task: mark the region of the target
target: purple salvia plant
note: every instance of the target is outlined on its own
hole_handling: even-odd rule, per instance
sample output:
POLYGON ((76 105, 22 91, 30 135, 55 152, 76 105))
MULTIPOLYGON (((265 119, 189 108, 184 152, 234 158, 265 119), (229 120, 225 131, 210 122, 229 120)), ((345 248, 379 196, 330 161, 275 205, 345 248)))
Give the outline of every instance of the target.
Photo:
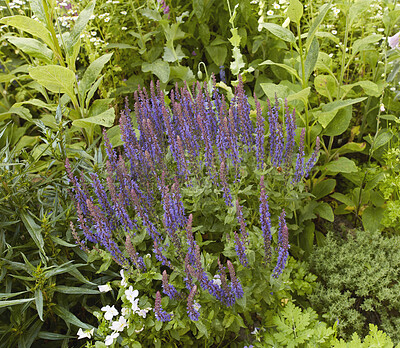
POLYGON ((168 282, 168 275, 165 269, 162 274, 162 286, 164 294, 165 294, 171 299, 176 299, 180 298, 180 296, 176 289, 173 285, 168 282))
POLYGON ((304 174, 304 150, 305 132, 305 128, 303 128, 301 133, 299 147, 299 152, 297 155, 296 165, 295 170, 294 177, 292 181, 292 184, 296 184, 296 183, 300 182, 304 174))
POLYGON ((305 165, 305 168, 304 173, 305 171, 304 177, 307 178, 311 170, 314 166, 316 163, 320 148, 320 139, 318 136, 316 139, 316 147, 312 155, 305 165))
POLYGON ((248 242, 248 233, 246 230, 246 224, 244 219, 243 212, 241 205, 240 206, 238 198, 235 202, 236 206, 236 210, 237 220, 239 224, 240 227, 241 237, 242 240, 248 242))
POLYGON ((225 161, 222 161, 220 167, 220 181, 222 185, 223 190, 223 194, 225 201, 225 202, 228 207, 233 206, 232 203, 232 196, 231 196, 229 187, 227 182, 226 173, 226 168, 225 161))
POLYGON ((265 121, 262 115, 261 107, 255 93, 254 92, 254 97, 255 101, 257 118, 256 137, 256 144, 255 148, 256 152, 257 168, 258 169, 262 170, 264 166, 265 151, 264 142, 264 137, 265 129, 264 125, 265 121))
POLYGON ((235 302, 235 297, 231 289, 228 285, 226 277, 226 272, 225 268, 221 263, 219 259, 218 260, 218 264, 220 279, 221 281, 220 296, 219 300, 224 303, 228 307, 233 305, 235 302))
POLYGON ((239 234, 235 231, 233 232, 234 236, 235 246, 235 250, 241 264, 246 267, 248 266, 248 261, 246 253, 245 243, 239 234))
POLYGON ((244 294, 242 286, 241 286, 240 282, 237 278, 235 272, 234 267, 230 260, 227 261, 227 266, 229 271, 231 282, 231 287, 232 291, 236 298, 242 298, 244 294))
POLYGON ((145 272, 146 271, 146 267, 144 263, 143 259, 136 251, 132 243, 131 239, 129 235, 127 235, 126 238, 125 243, 125 247, 130 258, 132 262, 139 271, 141 271, 145 272))
POLYGON ((294 109, 292 113, 290 113, 287 105, 287 100, 285 100, 285 109, 286 131, 286 141, 284 157, 284 163, 285 173, 287 173, 292 164, 292 158, 295 142, 295 133, 296 129, 295 116, 295 111, 294 109))
POLYGON ((161 295, 159 291, 157 291, 155 299, 155 303, 154 310, 155 316, 158 321, 164 322, 168 322, 171 320, 172 316, 172 315, 163 310, 161 304, 161 295))
POLYGON ((273 271, 273 275, 275 278, 279 277, 282 273, 286 265, 287 260, 289 255, 288 251, 290 247, 289 242, 289 238, 288 229, 285 220, 285 211, 283 210, 281 214, 279 219, 278 244, 277 248, 278 254, 278 258, 276 266, 273 271))
POLYGON ((194 307, 194 298, 196 294, 197 288, 197 287, 198 286, 194 285, 189 294, 187 302, 187 311, 189 318, 193 321, 198 321, 199 319, 200 314, 198 310, 194 307))
POLYGON ((264 176, 261 176, 260 181, 260 189, 261 187, 260 196, 260 202, 259 209, 261 226, 262 234, 263 234, 264 248, 265 255, 264 259, 267 264, 271 261, 271 242, 272 238, 271 231, 271 225, 269 208, 268 201, 268 197, 266 193, 264 182, 264 176))

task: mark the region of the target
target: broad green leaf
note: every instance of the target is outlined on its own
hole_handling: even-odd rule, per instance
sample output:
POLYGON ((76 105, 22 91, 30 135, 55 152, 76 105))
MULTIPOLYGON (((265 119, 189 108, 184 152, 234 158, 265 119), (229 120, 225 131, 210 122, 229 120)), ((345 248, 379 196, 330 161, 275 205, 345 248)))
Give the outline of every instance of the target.
POLYGON ((290 0, 290 3, 287 9, 287 15, 290 19, 291 21, 295 23, 299 23, 301 18, 303 15, 303 6, 299 0, 290 0))
POLYGON ((35 223, 35 222, 28 212, 22 211, 20 217, 21 215, 21 219, 25 226, 28 232, 43 255, 45 255, 45 252, 43 248, 44 246, 44 241, 42 235, 41 227, 35 223))
POLYGON ((57 107, 57 104, 49 104, 38 99, 31 99, 26 101, 15 103, 14 102, 13 107, 19 107, 26 104, 35 106, 47 109, 51 111, 56 111, 57 107))
POLYGON ((306 106, 308 102, 308 97, 310 93, 311 88, 309 87, 306 88, 296 93, 292 94, 291 94, 286 98, 288 102, 295 100, 300 100, 303 102, 304 106, 306 106))
POLYGON ((198 19, 202 19, 201 18, 203 15, 204 10, 205 0, 193 0, 193 9, 194 13, 198 19))
POLYGON ((108 128, 112 126, 114 122, 115 118, 115 112, 114 108, 111 108, 106 111, 98 115, 86 118, 74 120, 72 124, 77 127, 84 128, 93 125, 100 125, 108 128))
POLYGON ((261 27, 266 29, 274 35, 283 40, 287 42, 294 43, 295 43, 296 40, 294 34, 289 30, 277 24, 271 23, 264 23, 260 24, 261 27))
POLYGON ((140 10, 141 14, 146 17, 155 21, 160 21, 162 18, 159 12, 155 10, 147 8, 145 8, 140 10))
POLYGON ((210 46, 206 46, 206 50, 215 64, 218 66, 224 65, 225 60, 227 55, 227 47, 224 45, 208 45, 210 46))
POLYGON ((167 83, 169 79, 170 71, 170 67, 168 63, 161 60, 162 59, 157 59, 155 62, 151 63, 146 62, 142 63, 142 71, 145 72, 151 72, 159 78, 162 83, 167 83))
POLYGON ((30 0, 29 2, 31 10, 32 10, 34 14, 42 23, 46 24, 46 15, 43 6, 42 0, 30 0))
POLYGON ((15 75, 11 74, 6 74, 0 73, 0 83, 8 83, 17 78, 15 75))
POLYGON ((52 289, 57 292, 67 294, 81 294, 83 295, 85 294, 92 295, 101 293, 98 290, 85 288, 80 287, 62 286, 56 286, 52 289))
POLYGON ((14 150, 16 153, 20 153, 21 150, 27 147, 31 148, 40 141, 40 136, 27 136, 25 135, 21 137, 21 138, 16 145, 15 144, 14 150))
POLYGON ((304 228, 304 230, 302 233, 302 237, 300 240, 300 245, 309 255, 312 251, 314 242, 315 232, 315 225, 312 221, 308 221, 308 222, 304 228))
POLYGON ((66 93, 71 99, 75 99, 74 87, 76 80, 74 72, 67 68, 61 66, 55 65, 49 65, 43 66, 33 67, 29 69, 29 73, 32 78, 49 90, 54 93, 66 93))
POLYGON ((86 93, 99 76, 106 63, 110 60, 113 53, 109 53, 103 55, 92 62, 86 70, 83 76, 81 81, 80 81, 78 89, 80 94, 84 97, 86 93))
POLYGON ((328 172, 333 173, 349 173, 358 172, 355 162, 345 157, 341 157, 337 160, 333 161, 329 163, 324 167, 328 172))
POLYGON ((51 35, 49 31, 42 23, 35 20, 29 17, 20 15, 15 16, 7 17, 0 19, 0 23, 15 27, 16 28, 26 32, 40 39, 46 44, 54 51, 56 51, 55 47, 53 43, 51 35))
POLYGON ((279 98, 285 99, 283 98, 285 98, 289 95, 290 91, 288 87, 281 84, 277 85, 273 83, 261 83, 260 85, 265 94, 270 100, 274 100, 275 96, 275 95, 279 98))
POLYGON ((85 28, 90 19, 91 15, 92 16, 96 1, 94 0, 89 2, 89 3, 85 8, 79 15, 76 21, 74 26, 71 31, 67 41, 66 43, 67 49, 71 55, 74 46, 78 41, 82 32, 85 28))
POLYGON ((381 95, 382 91, 380 87, 375 83, 371 81, 360 81, 355 83, 341 86, 341 89, 346 93, 347 93, 353 88, 357 86, 360 86, 364 91, 367 95, 372 96, 378 97, 381 95))
POLYGON ((208 337, 208 333, 207 329, 205 325, 199 321, 196 321, 194 322, 198 330, 202 335, 203 336, 208 337))
POLYGON ((333 211, 331 207, 328 203, 322 202, 324 203, 319 203, 319 205, 315 208, 314 212, 320 216, 322 218, 331 222, 335 221, 334 220, 334 215, 333 211))
POLYGON ((54 313, 64 320, 67 324, 71 324, 76 326, 85 330, 90 330, 92 327, 89 325, 84 323, 77 318, 74 314, 70 312, 65 308, 57 304, 56 304, 52 307, 54 312, 54 313))
POLYGON ((22 299, 16 300, 4 301, 0 301, 0 308, 9 307, 9 306, 18 305, 20 304, 29 302, 34 300, 34 298, 29 298, 31 299, 22 299))
POLYGON ((352 26, 354 22, 357 18, 362 18, 362 14, 370 8, 370 4, 371 4, 373 0, 358 0, 354 2, 353 2, 349 10, 349 25, 352 26))
POLYGON ((381 147, 385 145, 391 140, 393 136, 392 132, 386 131, 381 131, 383 132, 379 132, 378 136, 375 138, 372 144, 372 150, 375 151, 381 147))
POLYGON ((188 67, 180 65, 181 66, 172 66, 170 70, 170 79, 179 79, 188 83, 195 80, 195 77, 191 69, 188 67))
POLYGON ((317 200, 326 196, 330 194, 334 189, 336 185, 336 180, 334 179, 328 179, 320 182, 313 187, 312 193, 315 197, 316 201, 317 200))
POLYGON ((344 145, 340 148, 338 150, 338 154, 344 155, 342 154, 344 154, 363 151, 366 147, 366 143, 357 143, 351 142, 344 145))
POLYGON ((332 136, 336 136, 341 134, 348 130, 352 117, 352 105, 343 108, 339 110, 331 121, 327 126, 323 132, 324 135, 332 136))
POLYGON ((382 224, 381 223, 384 213, 384 208, 378 207, 374 207, 370 206, 365 209, 362 214, 362 220, 363 226, 366 231, 374 232, 381 229, 382 228, 382 224))
POLYGON ((38 40, 30 38, 8 37, 8 41, 15 46, 28 55, 39 59, 49 64, 51 64, 53 57, 53 52, 44 44, 38 40))
POLYGON ((36 307, 40 320, 43 321, 43 294, 41 290, 40 289, 36 289, 35 292, 35 301, 36 307))
POLYGON ((355 206, 355 204, 350 197, 347 196, 338 192, 336 192, 329 196, 339 201, 340 202, 345 204, 346 206, 351 207, 355 206))
POLYGON ((339 100, 323 105, 322 110, 322 112, 318 112, 317 115, 318 120, 321 125, 325 128, 332 120, 335 116, 338 110, 339 110, 347 106, 358 103, 368 98, 366 97, 361 97, 363 98, 348 99, 343 101, 339 100))
POLYGON ((67 338, 71 339, 72 338, 76 338, 76 336, 63 335, 63 334, 41 331, 38 335, 37 337, 41 339, 48 340, 62 340, 67 338))
POLYGON ((352 44, 352 54, 355 55, 359 52, 363 50, 371 44, 375 43, 379 41, 383 38, 383 36, 379 34, 373 34, 366 37, 359 39, 355 40, 352 44))
POLYGON ((336 95, 337 89, 336 82, 334 78, 330 75, 317 75, 314 79, 314 84, 316 91, 320 94, 325 97, 331 98, 336 95))
POLYGON ((333 0, 332 0, 328 2, 330 3, 324 4, 324 5, 320 7, 320 10, 318 15, 314 21, 313 21, 308 33, 306 41, 306 49, 308 50, 318 29, 325 17, 330 7, 333 0))
POLYGON ((291 74, 294 76, 301 82, 301 79, 297 73, 297 71, 293 68, 285 64, 280 63, 276 63, 270 60, 267 60, 263 62, 258 65, 273 65, 278 66, 285 69, 286 70, 291 74))
POLYGON ((307 82, 314 69, 318 59, 319 51, 319 44, 317 38, 314 38, 310 47, 307 53, 307 54, 305 62, 305 79, 307 82))

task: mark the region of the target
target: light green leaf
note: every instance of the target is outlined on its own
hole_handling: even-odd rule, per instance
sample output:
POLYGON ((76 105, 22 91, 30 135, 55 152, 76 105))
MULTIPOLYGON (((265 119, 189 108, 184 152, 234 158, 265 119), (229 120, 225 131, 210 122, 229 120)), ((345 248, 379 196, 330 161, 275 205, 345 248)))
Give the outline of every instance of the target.
POLYGON ((331 193, 334 189, 336 185, 336 180, 334 179, 328 179, 320 182, 313 187, 312 193, 315 197, 316 200, 320 200, 319 199, 324 197, 331 193))
POLYGON ((319 204, 314 210, 314 212, 320 216, 322 218, 331 222, 335 221, 334 220, 334 215, 333 211, 331 207, 328 203, 322 202, 324 203, 319 203, 319 204))
POLYGON ((75 99, 74 86, 76 80, 74 72, 64 67, 56 65, 48 65, 46 66, 31 67, 29 70, 29 73, 32 78, 49 90, 54 93, 66 93, 71 99, 75 99))
POLYGON ((232 74, 236 76, 239 75, 240 71, 245 65, 244 60, 243 62, 243 57, 238 47, 233 47, 232 51, 233 53, 233 60, 230 65, 230 69, 232 72, 232 74))
POLYGON ((16 300, 4 301, 0 301, 0 308, 9 307, 9 306, 18 305, 24 303, 29 302, 34 300, 34 298, 29 298, 31 299, 22 299, 16 300))
POLYGON ((308 97, 310 93, 311 88, 309 87, 306 88, 296 93, 292 94, 291 94, 286 98, 288 102, 296 100, 301 100, 306 107, 308 101, 308 97))
POLYGON ((293 33, 289 30, 277 24, 271 23, 263 23, 259 26, 266 29, 274 35, 283 40, 287 42, 294 43, 295 43, 295 37, 293 33))
POLYGON ((349 10, 349 25, 352 26, 354 22, 357 18, 363 18, 362 14, 370 8, 370 4, 372 3, 372 0, 356 0, 358 1, 353 2, 349 10))
POLYGON ((35 223, 35 222, 31 216, 27 212, 23 211, 21 213, 21 219, 25 226, 25 227, 39 249, 42 253, 45 256, 45 252, 43 248, 44 246, 44 242, 41 231, 41 227, 35 223))
POLYGON ((98 115, 86 118, 74 120, 72 124, 77 127, 84 128, 93 125, 100 125, 106 127, 110 127, 113 125, 115 118, 115 112, 114 108, 111 108, 98 115))
POLYGON ((224 45, 216 45, 218 46, 208 45, 210 46, 206 46, 206 50, 215 64, 218 66, 224 65, 225 60, 227 55, 227 47, 224 45))
POLYGON ((319 44, 317 38, 314 38, 310 47, 307 53, 307 54, 305 62, 305 79, 307 82, 314 69, 318 59, 319 51, 319 44))
POLYGON ((357 143, 351 142, 344 145, 340 148, 338 149, 338 153, 341 154, 351 153, 355 152, 359 152, 363 151, 366 147, 366 143, 357 143))
POLYGON ((44 44, 38 40, 30 38, 9 37, 8 40, 9 42, 21 50, 25 53, 33 57, 40 59, 49 64, 50 64, 53 58, 53 52, 44 44))
POLYGON ((79 287, 63 286, 59 285, 61 286, 56 286, 52 289, 57 292, 67 294, 80 294, 84 295, 86 294, 91 295, 98 294, 100 293, 98 290, 85 288, 79 287))
POLYGON ((69 52, 69 54, 72 54, 74 45, 77 43, 83 30, 84 30, 93 13, 96 1, 94 0, 89 2, 89 3, 85 8, 79 15, 79 16, 76 21, 74 26, 71 31, 67 41, 66 43, 67 49, 69 52))
POLYGON ((263 62, 258 65, 273 65, 278 66, 285 69, 286 70, 291 74, 294 76, 301 82, 301 79, 297 73, 297 71, 293 68, 285 64, 280 63, 276 63, 270 60, 267 60, 263 62))
POLYGON ((12 106, 7 112, 1 113, 0 114, 0 121, 2 121, 8 118, 13 114, 15 114, 28 121, 32 121, 32 116, 29 110, 29 109, 26 108, 21 106, 20 107, 16 107, 12 106))
POLYGON ((20 15, 5 17, 0 19, 0 23, 15 27, 16 28, 26 32, 32 35, 41 39, 45 43, 54 51, 56 51, 55 47, 53 43, 51 35, 49 31, 42 23, 35 20, 29 17, 20 15))
POLYGON ((264 92, 267 97, 271 100, 274 100, 276 93, 276 97, 284 99, 285 98, 289 95, 290 91, 288 87, 284 85, 278 84, 280 85, 277 85, 273 83, 261 83, 260 86, 264 92))
POLYGON ((375 151, 381 147, 385 145, 392 139, 393 135, 391 132, 387 131, 381 131, 383 132, 379 132, 379 133, 375 140, 373 141, 372 146, 372 150, 375 151))
POLYGON ((339 159, 331 162, 326 165, 324 169, 325 169, 330 173, 349 173, 358 172, 355 162, 345 157, 340 157, 339 159))
POLYGON ((45 12, 43 6, 42 0, 30 0, 29 2, 31 10, 32 10, 34 14, 42 23, 46 24, 46 17, 45 12))
POLYGON ((6 74, 0 73, 0 83, 8 83, 17 78, 15 75, 11 74, 6 74))
POLYGON ((313 21, 308 33, 306 41, 306 49, 308 50, 318 29, 320 25, 324 19, 327 13, 330 8, 332 1, 332 0, 330 2, 320 7, 320 10, 318 15, 316 19, 313 21))
POLYGON ((352 118, 352 105, 343 108, 337 111, 336 115, 334 117, 329 124, 328 124, 323 132, 324 135, 332 136, 336 136, 341 134, 345 132, 348 128, 352 118))
POLYGON ((199 20, 203 16, 205 1, 203 0, 193 0, 193 9, 196 16, 199 20))
POLYGON ((287 14, 291 21, 297 23, 299 23, 301 18, 303 15, 303 6, 299 0, 290 0, 290 3, 287 9, 287 14))
POLYGON ((103 55, 92 62, 86 70, 83 76, 81 81, 80 81, 78 89, 80 94, 84 97, 86 93, 89 89, 91 86, 96 80, 100 74, 102 69, 103 69, 105 64, 110 60, 113 54, 114 53, 109 53, 103 55))
POLYGON ((47 109, 51 111, 56 111, 57 108, 57 104, 49 104, 38 99, 31 99, 29 100, 16 103, 13 104, 13 107, 19 107, 26 104, 35 106, 47 109))
POLYGON ((40 289, 36 289, 35 292, 35 301, 36 307, 40 320, 43 321, 43 294, 41 290, 40 289))
POLYGON ((347 93, 353 88, 357 86, 360 86, 364 91, 367 95, 372 96, 378 97, 382 94, 382 89, 375 83, 371 81, 360 81, 355 83, 341 86, 341 89, 346 93, 347 93))
POLYGON ((151 63, 146 62, 142 63, 142 71, 145 72, 151 72, 159 78, 162 83, 167 83, 169 79, 170 71, 170 67, 168 63, 161 60, 162 59, 157 59, 155 62, 151 63))
POLYGON ((314 84, 316 91, 320 94, 325 97, 332 98, 332 96, 336 95, 337 88, 335 79, 330 75, 317 75, 314 79, 314 84))
POLYGON ((371 44, 375 43, 379 41, 383 38, 383 36, 379 34, 373 34, 366 37, 359 39, 355 40, 352 44, 352 54, 355 55, 366 48, 371 44))
POLYGON ((365 209, 362 214, 362 222, 365 230, 367 231, 374 232, 381 229, 383 227, 382 226, 381 222, 384 215, 384 208, 380 207, 374 207, 370 206, 365 209))

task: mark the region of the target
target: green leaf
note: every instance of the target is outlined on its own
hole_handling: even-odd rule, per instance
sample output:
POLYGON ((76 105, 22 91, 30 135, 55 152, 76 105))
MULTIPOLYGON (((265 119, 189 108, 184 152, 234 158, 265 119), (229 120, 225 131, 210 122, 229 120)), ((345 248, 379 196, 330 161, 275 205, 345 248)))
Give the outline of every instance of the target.
POLYGON ((22 107, 16 107, 12 106, 7 112, 1 113, 0 114, 0 121, 2 121, 8 118, 13 114, 15 114, 28 121, 32 122, 32 116, 29 110, 29 109, 26 108, 21 106, 22 107))
POLYGON ((303 6, 299 0, 290 0, 290 4, 287 9, 287 14, 291 21, 297 23, 299 23, 301 18, 303 15, 303 6))
POLYGON ((392 132, 388 131, 382 131, 377 135, 372 144, 372 150, 375 151, 381 147, 385 145, 391 140, 393 136, 392 132))
POLYGON ((42 255, 45 255, 44 246, 44 241, 41 232, 41 227, 35 223, 35 222, 31 216, 27 212, 23 211, 21 213, 21 219, 25 226, 25 227, 39 249, 41 251, 42 255))
POLYGON ((319 199, 328 195, 333 191, 336 185, 336 180, 334 179, 328 179, 320 182, 313 187, 312 193, 315 197, 316 200, 320 200, 319 199))
POLYGON ((57 304, 56 304, 52 307, 54 312, 54 313, 64 320, 67 324, 71 324, 83 329, 88 330, 92 328, 90 325, 84 323, 78 319, 75 315, 70 312, 65 308, 57 304))
POLYGON ((142 71, 145 72, 151 72, 159 78, 162 83, 167 83, 169 79, 170 71, 170 67, 168 63, 161 60, 162 59, 157 59, 155 62, 151 63, 146 62, 142 63, 142 71))
POLYGON ((259 26, 266 29, 274 35, 283 40, 287 42, 289 42, 293 44, 296 40, 294 34, 289 30, 277 24, 271 23, 263 23, 259 26))
POLYGON ((327 127, 327 126, 332 120, 335 116, 338 111, 339 110, 349 105, 352 105, 360 102, 368 98, 366 97, 361 97, 363 98, 348 99, 343 101, 339 100, 323 105, 322 110, 321 112, 317 112, 317 117, 320 124, 325 128, 327 127))
POLYGON ((378 97, 382 94, 382 89, 375 83, 371 81, 360 81, 355 83, 341 86, 341 89, 347 93, 353 88, 357 86, 359 86, 363 89, 366 94, 370 96, 378 97))
POLYGON ((37 337, 41 339, 48 340, 62 340, 68 338, 76 338, 76 336, 63 335, 63 334, 49 332, 41 331, 38 335, 37 337))
POLYGON ((73 71, 67 68, 61 66, 55 65, 48 65, 46 66, 31 67, 29 70, 29 75, 40 84, 49 90, 54 93, 65 93, 73 100, 75 99, 74 86, 76 80, 75 75, 73 71))
POLYGON ((96 1, 94 0, 92 1, 91 1, 79 15, 79 16, 76 21, 74 26, 71 31, 67 41, 66 43, 67 49, 70 55, 72 54, 74 45, 78 42, 79 39, 81 34, 85 28, 91 17, 93 13, 96 1))
POLYGON ((337 160, 333 161, 327 164, 324 169, 331 173, 349 173, 358 172, 355 162, 345 157, 341 157, 337 160))
POLYGON ((312 221, 308 221, 308 222, 304 228, 304 230, 302 233, 302 237, 300 240, 301 246, 309 255, 312 251, 314 242, 315 232, 315 225, 312 221))
POLYGON ((30 0, 29 2, 31 10, 32 10, 34 14, 41 22, 45 24, 46 22, 46 15, 43 6, 42 0, 30 0))
POLYGON ((200 333, 206 337, 208 337, 208 333, 207 329, 205 325, 199 321, 196 321, 194 322, 196 326, 200 333))
POLYGON ((36 307, 40 320, 43 321, 43 294, 41 290, 40 289, 36 289, 35 292, 35 301, 36 307))
POLYGON ((337 192, 334 193, 330 196, 335 199, 349 207, 354 207, 355 205, 355 204, 352 200, 352 199, 345 195, 337 192))
POLYGON ((381 222, 384 215, 384 208, 380 207, 374 207, 370 206, 365 209, 362 214, 362 222, 365 230, 367 231, 374 232, 381 229, 383 227, 382 226, 381 222))
POLYGON ((360 0, 353 2, 349 10, 349 25, 352 26, 354 22, 357 18, 362 18, 362 14, 367 10, 370 8, 370 4, 372 3, 372 0, 360 0))
POLYGON ((38 40, 30 38, 9 37, 7 40, 12 44, 28 55, 39 59, 49 64, 51 64, 53 57, 53 52, 44 44, 38 40))
POLYGON ((0 73, 0 83, 8 83, 17 78, 15 75, 11 74, 6 74, 0 73))
POLYGON ((236 76, 239 75, 240 71, 245 65, 244 60, 243 62, 243 57, 238 47, 233 47, 232 51, 233 53, 233 60, 230 65, 230 69, 232 72, 232 74, 236 76))
POLYGON ((303 102, 304 106, 306 106, 308 101, 308 97, 310 93, 311 88, 309 87, 306 88, 296 93, 292 94, 291 94, 286 98, 288 102, 296 100, 300 100, 303 102))
POLYGON ((193 9, 194 13, 198 19, 201 19, 202 15, 203 17, 204 7, 204 0, 193 0, 193 9))
POLYGON ((99 76, 106 63, 110 60, 113 53, 109 53, 103 55, 92 62, 86 70, 81 80, 78 88, 79 92, 83 97, 84 100, 84 98, 86 93, 99 76))
POLYGON ((383 38, 383 36, 379 34, 373 34, 366 37, 359 39, 355 40, 352 44, 352 54, 355 55, 359 52, 365 49, 370 45, 379 41, 383 38))
POLYGON ((57 292, 67 294, 80 294, 85 295, 85 294, 89 295, 93 295, 101 293, 98 290, 79 287, 64 286, 58 285, 60 286, 56 286, 52 289, 57 292))
POLYGON ((108 128, 112 126, 114 122, 115 118, 115 112, 114 108, 111 108, 98 115, 86 118, 74 120, 72 124, 77 127, 83 128, 94 125, 100 125, 108 128))
POLYGON ((224 45, 218 45, 214 46, 212 45, 208 45, 210 46, 206 46, 206 50, 215 64, 218 66, 224 65, 225 60, 227 55, 227 47, 224 45))
POLYGON ((366 143, 357 143, 351 142, 344 145, 340 148, 338 150, 338 154, 345 154, 355 152, 359 152, 363 151, 366 147, 366 143))
POLYGON ((337 87, 335 79, 330 75, 317 75, 314 79, 314 85, 317 92, 323 96, 330 98, 331 98, 336 95, 337 87))
POLYGON ((285 64, 277 63, 274 62, 270 60, 267 60, 263 62, 258 65, 273 65, 278 66, 285 69, 286 70, 291 74, 294 76, 301 82, 301 79, 297 73, 297 71, 293 68, 285 64))
POLYGON ((314 38, 310 47, 307 53, 306 59, 305 62, 305 78, 307 82, 314 69, 318 59, 319 51, 319 44, 317 38, 314 38))
POLYGON ((5 17, 0 19, 0 23, 15 27, 16 28, 26 32, 32 35, 41 39, 45 43, 54 51, 57 51, 53 43, 52 38, 50 33, 42 23, 35 20, 26 16, 16 15, 17 16, 5 17))
POLYGON ((330 7, 333 0, 330 1, 330 2, 320 7, 320 11, 316 19, 313 21, 308 33, 306 41, 306 49, 308 50, 311 44, 318 29, 325 17, 330 7))
POLYGON ((324 135, 331 136, 336 136, 341 134, 348 130, 349 125, 352 118, 352 105, 351 105, 339 110, 331 121, 327 126, 323 132, 324 135))
POLYGON ((56 111, 57 107, 57 104, 49 104, 38 99, 31 99, 29 100, 16 103, 13 104, 13 107, 19 107, 26 104, 31 105, 38 107, 47 109, 51 111, 56 111))
POLYGON ((22 299, 16 300, 4 301, 0 301, 0 308, 9 307, 9 306, 18 305, 20 304, 29 302, 34 300, 34 298, 29 298, 31 299, 22 299))
POLYGON ((314 212, 320 216, 322 218, 331 222, 335 221, 334 220, 334 215, 333 211, 331 207, 328 203, 322 202, 324 203, 319 203, 319 204, 314 210, 314 212))

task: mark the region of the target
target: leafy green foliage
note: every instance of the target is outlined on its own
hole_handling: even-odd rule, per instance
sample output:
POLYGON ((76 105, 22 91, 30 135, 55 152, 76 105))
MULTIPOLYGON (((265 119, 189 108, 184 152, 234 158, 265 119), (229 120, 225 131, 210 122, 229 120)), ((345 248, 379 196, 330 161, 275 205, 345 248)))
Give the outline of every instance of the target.
POLYGON ((400 339, 398 333, 400 302, 398 283, 400 257, 396 251, 400 244, 400 238, 396 236, 388 238, 375 231, 357 231, 354 235, 349 232, 346 240, 339 238, 332 233, 328 234, 324 247, 316 248, 310 259, 310 268, 319 278, 317 290, 310 297, 313 308, 324 315, 322 316, 331 323, 338 321, 337 327, 339 336, 348 339, 354 331, 363 336, 368 333, 368 324, 374 324, 387 333, 396 344, 400 339))

